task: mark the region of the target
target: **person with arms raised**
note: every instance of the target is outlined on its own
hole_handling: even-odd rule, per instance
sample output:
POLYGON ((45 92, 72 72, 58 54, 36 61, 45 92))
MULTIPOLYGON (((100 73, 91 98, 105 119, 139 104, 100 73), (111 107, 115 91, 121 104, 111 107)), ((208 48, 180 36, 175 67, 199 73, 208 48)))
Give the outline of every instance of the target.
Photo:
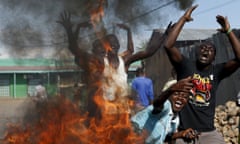
MULTIPOLYGON (((222 27, 217 30, 220 32, 225 33, 229 40, 235 54, 235 58, 223 63, 215 64, 213 63, 215 58, 217 49, 214 44, 210 41, 206 41, 202 43, 196 47, 196 60, 192 60, 182 55, 179 49, 174 46, 178 36, 182 29, 185 23, 193 20, 191 14, 198 5, 195 5, 188 9, 180 19, 172 26, 165 44, 165 48, 169 58, 177 73, 177 79, 179 80, 188 76, 192 76, 194 86, 192 90, 192 96, 190 97, 188 105, 186 105, 180 113, 180 120, 181 120, 179 129, 184 130, 190 128, 194 129, 201 133, 198 139, 194 139, 194 143, 201 144, 221 144, 225 143, 223 138, 220 133, 217 132, 214 126, 214 120, 216 100, 217 97, 216 92, 219 85, 222 80, 235 72, 239 68, 240 64, 240 43, 238 39, 234 33, 233 33, 227 18, 220 15, 216 15, 216 19, 219 24, 222 27)), ((187 143, 185 139, 178 139, 177 142, 178 144, 187 143)))

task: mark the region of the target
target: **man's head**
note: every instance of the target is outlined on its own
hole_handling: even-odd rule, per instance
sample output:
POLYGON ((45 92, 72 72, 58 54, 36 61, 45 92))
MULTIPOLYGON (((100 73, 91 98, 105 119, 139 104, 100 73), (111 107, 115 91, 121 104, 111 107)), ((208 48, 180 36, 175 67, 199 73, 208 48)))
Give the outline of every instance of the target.
POLYGON ((189 97, 189 93, 177 91, 173 92, 172 94, 169 98, 170 101, 172 105, 173 112, 176 113, 182 110, 183 107, 187 104, 189 97))
POLYGON ((192 82, 192 78, 191 77, 187 77, 187 78, 175 82, 170 84, 168 89, 172 91, 171 95, 170 95, 169 99, 172 105, 173 112, 176 113, 177 113, 182 110, 182 109, 187 103, 189 98, 190 92, 193 86, 192 82))
POLYGON ((145 75, 144 68, 140 67, 136 69, 136 74, 137 78, 139 76, 144 76, 145 75))
POLYGON ((211 64, 215 59, 216 51, 216 49, 213 43, 209 41, 207 41, 205 42, 200 44, 196 50, 196 56, 198 64, 202 65, 203 66, 207 66, 211 64))
POLYGON ((116 35, 112 34, 109 34, 105 36, 104 39, 104 43, 107 43, 110 47, 112 53, 118 53, 118 51, 120 48, 119 40, 117 39, 116 35))

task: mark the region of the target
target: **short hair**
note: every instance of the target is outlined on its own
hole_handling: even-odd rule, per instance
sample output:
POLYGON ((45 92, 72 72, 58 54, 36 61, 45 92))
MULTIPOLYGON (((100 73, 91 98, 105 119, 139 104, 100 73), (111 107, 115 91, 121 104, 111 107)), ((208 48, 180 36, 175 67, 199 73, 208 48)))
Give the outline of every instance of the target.
POLYGON ((215 56, 216 54, 216 46, 214 44, 212 39, 207 39, 204 41, 196 44, 196 47, 200 47, 202 45, 211 45, 214 50, 215 56))
POLYGON ((207 39, 204 43, 208 45, 211 45, 214 50, 215 55, 216 53, 216 47, 212 40, 211 39, 207 39))
POLYGON ((145 73, 144 70, 144 68, 140 67, 139 66, 136 70, 136 76, 139 76, 145 73))
POLYGON ((118 49, 120 48, 120 44, 118 39, 116 35, 112 34, 109 34, 105 36, 104 39, 106 41, 110 44, 111 47, 114 47, 118 49))

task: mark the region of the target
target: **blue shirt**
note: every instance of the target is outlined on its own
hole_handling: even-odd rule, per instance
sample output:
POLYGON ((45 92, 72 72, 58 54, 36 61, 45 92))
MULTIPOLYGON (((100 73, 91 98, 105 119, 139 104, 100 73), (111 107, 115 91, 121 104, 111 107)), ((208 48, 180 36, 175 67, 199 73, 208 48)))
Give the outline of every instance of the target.
POLYGON ((167 134, 171 134, 175 132, 176 132, 177 128, 179 124, 179 119, 178 115, 174 120, 173 117, 172 106, 169 100, 168 100, 164 103, 164 107, 162 111, 158 114, 152 114, 153 106, 151 105, 141 111, 140 111, 135 115, 131 117, 131 121, 133 125, 135 130, 137 133, 141 133, 144 129, 145 130, 148 132, 148 136, 146 140, 145 139, 145 144, 163 144, 164 141, 167 135, 167 134))
POLYGON ((153 100, 154 96, 153 89, 153 85, 152 80, 143 76, 139 76, 141 77, 137 77, 133 79, 132 84, 132 88, 137 92, 138 96, 138 101, 142 106, 147 107, 150 103, 149 99, 150 100, 153 100))

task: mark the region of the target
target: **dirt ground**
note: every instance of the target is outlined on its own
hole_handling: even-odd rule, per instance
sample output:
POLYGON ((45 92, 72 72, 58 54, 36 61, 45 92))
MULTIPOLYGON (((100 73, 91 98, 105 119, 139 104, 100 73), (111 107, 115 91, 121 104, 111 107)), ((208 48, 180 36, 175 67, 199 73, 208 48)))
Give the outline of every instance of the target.
POLYGON ((21 121, 27 108, 29 108, 30 105, 34 103, 30 100, 32 99, 25 98, 21 99, 3 98, 0 98, 0 139, 3 139, 5 135, 7 132, 7 125, 11 123, 15 123, 21 121))

